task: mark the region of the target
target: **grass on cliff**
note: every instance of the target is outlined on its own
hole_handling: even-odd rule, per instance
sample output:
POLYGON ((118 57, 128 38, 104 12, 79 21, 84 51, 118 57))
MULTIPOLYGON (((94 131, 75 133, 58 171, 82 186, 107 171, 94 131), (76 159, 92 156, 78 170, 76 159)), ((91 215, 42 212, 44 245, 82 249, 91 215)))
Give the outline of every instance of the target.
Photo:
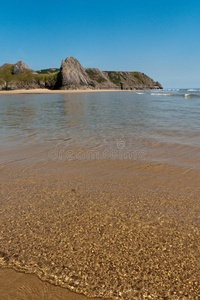
POLYGON ((144 84, 145 83, 144 80, 139 72, 131 72, 129 73, 133 76, 131 77, 134 77, 134 79, 137 79, 138 83, 144 84))
POLYGON ((143 73, 137 72, 130 72, 131 76, 135 79, 137 79, 138 83, 143 84, 148 84, 152 83, 152 79, 148 76, 143 73))
POLYGON ((118 72, 110 71, 106 71, 107 75, 108 74, 110 81, 119 86, 120 84, 121 86, 121 78, 119 73, 118 72))
POLYGON ((57 80, 58 72, 59 74, 59 69, 55 69, 57 70, 53 72, 49 72, 48 68, 45 74, 45 70, 41 70, 44 71, 40 74, 33 74, 33 71, 27 70, 22 73, 15 75, 13 75, 13 71, 14 65, 8 64, 6 64, 1 67, 0 68, 0 82, 9 82, 13 81, 20 82, 25 82, 27 83, 32 81, 33 80, 39 81, 43 81, 45 82, 52 79, 57 80))
POLYGON ((85 70, 88 75, 92 81, 93 80, 96 81, 100 84, 107 81, 106 79, 99 75, 99 73, 95 72, 96 71, 89 69, 91 70, 85 70))
POLYGON ((48 74, 57 73, 59 72, 59 69, 57 68, 51 68, 47 69, 43 69, 38 71, 35 71, 39 74, 46 74, 44 75, 48 74))
MULTIPOLYGON (((123 74, 116 71, 106 71, 107 75, 108 74, 110 81, 119 86, 125 81, 126 82, 128 78, 127 79, 125 74, 124 76, 123 74)), ((128 72, 134 80, 134 81, 136 80, 138 84, 147 84, 151 82, 151 79, 146 75, 142 73, 138 72, 128 72)))
POLYGON ((8 82, 12 80, 12 75, 13 77, 12 73, 14 65, 9 64, 5 64, 1 67, 0 68, 0 79, 2 82, 6 81, 8 82))
POLYGON ((52 79, 57 80, 58 75, 59 71, 55 72, 57 73, 48 74, 44 74, 44 72, 41 76, 40 73, 37 78, 39 78, 39 80, 43 81, 47 81, 52 79))

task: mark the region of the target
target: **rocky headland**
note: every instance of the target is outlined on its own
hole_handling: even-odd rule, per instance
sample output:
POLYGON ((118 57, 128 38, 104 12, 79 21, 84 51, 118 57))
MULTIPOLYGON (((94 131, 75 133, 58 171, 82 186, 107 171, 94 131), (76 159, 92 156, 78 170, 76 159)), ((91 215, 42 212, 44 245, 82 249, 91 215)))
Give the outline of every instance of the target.
POLYGON ((34 89, 43 89, 45 88, 53 90, 93 89, 107 89, 126 90, 149 89, 162 89, 162 85, 158 82, 155 81, 143 73, 139 72, 108 71, 101 71, 96 68, 85 68, 80 64, 78 60, 72 57, 69 57, 62 61, 60 69, 53 68, 37 71, 32 70, 28 65, 21 61, 20 61, 15 64, 7 64, 7 63, 0 67, 0 90, 34 89))

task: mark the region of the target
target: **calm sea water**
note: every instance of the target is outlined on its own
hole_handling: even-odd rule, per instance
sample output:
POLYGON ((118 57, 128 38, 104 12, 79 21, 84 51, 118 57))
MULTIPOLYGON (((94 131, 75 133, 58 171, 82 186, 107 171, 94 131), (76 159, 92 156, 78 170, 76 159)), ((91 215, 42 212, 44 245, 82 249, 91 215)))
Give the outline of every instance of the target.
POLYGON ((133 151, 144 154, 142 159, 180 165, 192 168, 200 168, 200 89, 168 89, 160 91, 138 91, 93 93, 18 95, 0 95, 0 126, 1 130, 0 143, 1 163, 6 163, 23 158, 18 154, 24 151, 23 157, 26 158, 26 149, 46 149, 54 147, 61 149, 77 149, 81 150, 94 149, 101 151, 108 149, 115 151, 133 151))

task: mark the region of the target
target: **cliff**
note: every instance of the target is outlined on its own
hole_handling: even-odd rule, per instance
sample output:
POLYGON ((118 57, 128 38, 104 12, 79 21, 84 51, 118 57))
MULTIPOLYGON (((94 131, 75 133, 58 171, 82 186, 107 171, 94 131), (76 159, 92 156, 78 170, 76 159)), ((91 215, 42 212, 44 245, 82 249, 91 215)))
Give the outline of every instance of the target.
POLYGON ((0 90, 30 89, 40 88, 57 89, 121 89, 125 90, 146 89, 163 89, 160 83, 155 81, 143 73, 137 72, 131 72, 101 71, 96 68, 88 68, 84 69, 78 60, 77 60, 72 57, 68 57, 67 59, 62 61, 60 69, 49 69, 37 71, 32 70, 28 65, 21 61, 17 62, 15 65, 11 64, 5 64, 0 67, 0 90))
POLYGON ((147 89, 162 89, 161 84, 155 81, 143 73, 137 72, 127 72, 105 71, 103 72, 96 68, 88 68, 84 69, 78 61, 72 57, 68 57, 65 61, 62 61, 60 72, 58 76, 60 79, 58 83, 58 88, 67 89, 93 88, 98 89, 120 89, 124 90, 147 89))
POLYGON ((101 72, 100 70, 96 69, 86 69, 86 73, 90 76, 90 78, 98 82, 99 86, 97 86, 101 89, 120 89, 125 90, 146 89, 162 89, 162 87, 160 83, 155 81, 143 73, 139 72, 127 72, 107 71, 101 72))
POLYGON ((48 88, 54 88, 55 85, 57 81, 57 78, 58 70, 51 73, 47 71, 44 72, 40 71, 36 72, 31 69, 25 64, 23 62, 19 62, 15 65, 11 64, 4 64, 4 65, 0 67, 0 90, 6 90, 25 89, 48 88))

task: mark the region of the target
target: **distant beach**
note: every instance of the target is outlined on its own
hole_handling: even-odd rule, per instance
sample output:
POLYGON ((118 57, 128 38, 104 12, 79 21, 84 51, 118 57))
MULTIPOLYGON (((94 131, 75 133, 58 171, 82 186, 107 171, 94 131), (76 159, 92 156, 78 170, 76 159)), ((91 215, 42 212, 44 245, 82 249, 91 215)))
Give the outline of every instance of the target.
MULTIPOLYGON (((91 93, 105 92, 127 92, 126 90, 114 89, 101 89, 97 90, 91 89, 83 89, 65 90, 58 90, 40 89, 27 89, 29 90, 23 89, 19 89, 21 90, 8 90, 4 91, 2 90, 0 91, 0 95, 25 94, 56 94, 75 93, 91 93)), ((128 91, 131 92, 131 91, 132 90, 128 91)))

